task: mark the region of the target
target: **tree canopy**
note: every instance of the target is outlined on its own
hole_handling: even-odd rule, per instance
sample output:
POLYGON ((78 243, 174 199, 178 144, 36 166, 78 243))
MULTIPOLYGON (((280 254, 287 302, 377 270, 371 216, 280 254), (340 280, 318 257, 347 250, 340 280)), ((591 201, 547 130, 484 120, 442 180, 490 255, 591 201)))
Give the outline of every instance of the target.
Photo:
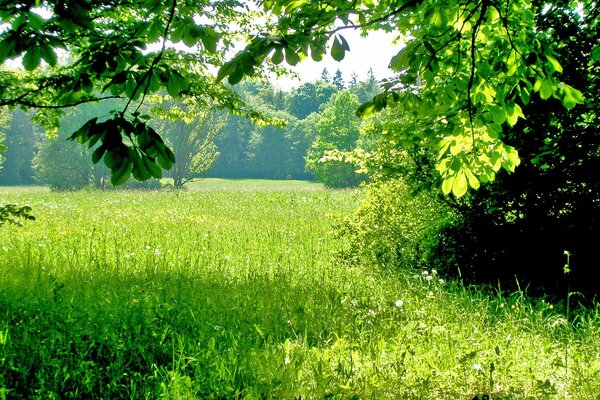
MULTIPOLYGON (((0 35, 0 62, 21 56, 25 71, 4 69, 0 77, 0 105, 38 109, 37 119, 48 129, 58 126, 61 109, 86 102, 116 97, 125 99, 125 106, 104 119, 94 117, 73 134, 72 138, 95 149, 92 154, 94 163, 102 159, 112 171, 111 180, 117 185, 132 176, 140 181, 158 175, 156 167, 170 169, 175 157, 141 112, 147 94, 162 91, 177 99, 184 96, 239 111, 244 106, 228 86, 282 64, 295 65, 307 56, 318 61, 327 55, 341 61, 351 46, 342 34, 349 29, 359 29, 365 34, 373 30, 384 30, 406 44, 389 64, 398 75, 384 83, 385 91, 358 109, 362 117, 387 107, 399 107, 414 116, 421 129, 407 129, 401 140, 405 145, 426 140, 437 152, 436 168, 442 178, 442 190, 458 197, 492 179, 501 168, 512 172, 520 162, 517 151, 504 141, 503 131, 525 117, 523 110, 535 95, 542 99, 558 98, 568 110, 583 102, 583 93, 559 78, 563 69, 551 31, 538 24, 535 16, 548 10, 549 3, 529 0, 467 0, 460 2, 445 0, 356 0, 266 0, 255 3, 231 0, 207 1, 110 0, 87 2, 73 0, 22 0, 0 5, 0 17, 5 27, 0 35), (245 38, 247 46, 232 57, 227 56, 236 39, 245 38)), ((568 7, 585 15, 598 12, 595 1, 565 1, 568 7)), ((592 50, 595 63, 600 57, 598 44, 592 50)))

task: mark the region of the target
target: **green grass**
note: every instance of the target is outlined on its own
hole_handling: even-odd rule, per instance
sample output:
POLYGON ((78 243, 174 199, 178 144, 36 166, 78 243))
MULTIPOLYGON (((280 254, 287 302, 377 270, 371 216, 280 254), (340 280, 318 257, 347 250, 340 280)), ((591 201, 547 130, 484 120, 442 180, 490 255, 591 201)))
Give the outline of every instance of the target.
POLYGON ((540 301, 535 304, 520 294, 502 297, 440 281, 438 275, 384 270, 374 266, 350 265, 334 257, 344 242, 332 232, 339 217, 351 213, 361 196, 351 191, 327 191, 315 185, 291 182, 201 180, 182 192, 104 192, 52 193, 34 189, 0 191, 0 202, 30 203, 38 220, 21 228, 4 225, 0 230, 0 398, 212 398, 216 399, 255 398, 471 399, 477 394, 491 394, 496 399, 600 399, 600 310, 583 312, 569 324, 553 305, 540 301))

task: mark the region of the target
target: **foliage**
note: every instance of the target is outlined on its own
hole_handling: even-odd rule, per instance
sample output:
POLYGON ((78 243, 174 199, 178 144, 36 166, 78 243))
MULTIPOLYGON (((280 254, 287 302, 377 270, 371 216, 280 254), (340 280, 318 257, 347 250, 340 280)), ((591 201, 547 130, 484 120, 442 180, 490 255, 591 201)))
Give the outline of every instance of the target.
POLYGON ((84 147, 73 145, 67 141, 67 135, 62 132, 55 138, 46 140, 41 143, 38 152, 33 160, 33 169, 37 180, 42 183, 49 186, 53 190, 63 191, 68 190, 78 190, 91 184, 92 170, 93 168, 89 161, 89 155, 84 147))
POLYGON ((21 56, 24 70, 3 70, 0 80, 0 105, 38 108, 37 120, 51 135, 57 131, 63 109, 98 100, 123 99, 125 103, 104 120, 90 119, 71 137, 81 143, 99 144, 93 158, 95 162, 103 157, 111 172, 112 184, 124 183, 131 174, 138 180, 150 179, 157 168, 169 169, 174 162, 172 153, 149 125, 140 111, 147 95, 164 89, 176 100, 185 95, 209 98, 215 106, 242 109, 240 101, 228 87, 215 83, 207 67, 218 67, 235 34, 230 28, 233 23, 242 28, 251 26, 252 13, 240 12, 244 5, 234 0, 194 2, 190 3, 174 1, 167 3, 152 0, 141 2, 119 1, 82 3, 77 1, 13 2, 0 10, 0 19, 6 27, 0 35, 0 63, 21 56), (177 50, 166 42, 183 44, 191 51, 177 50), (59 57, 63 49, 67 57, 59 57))
MULTIPOLYGON (((3 143, 6 137, 6 131, 9 125, 12 116, 10 114, 6 108, 2 107, 0 110, 0 151, 6 151, 7 149, 3 143)), ((0 171, 2 171, 3 165, 5 160, 4 156, 0 154, 0 171)))
POLYGON ((331 254, 345 245, 331 234, 331 224, 351 212, 362 194, 349 191, 329 191, 314 183, 201 180, 183 192, 98 192, 49 193, 0 188, 2 203, 32 203, 39 220, 25 230, 5 225, 0 231, 0 390, 8 398, 345 398, 468 399, 485 394, 495 399, 588 400, 600 393, 600 364, 599 309, 581 311, 568 322, 559 304, 529 300, 520 293, 501 296, 442 281, 434 271, 399 273, 384 268, 338 263, 331 254), (564 365, 566 345, 569 349, 568 370, 564 365))
POLYGON ((427 249, 426 239, 429 232, 437 225, 443 225, 454 218, 453 210, 431 193, 425 192, 414 194, 409 186, 401 179, 376 182, 368 185, 363 199, 351 217, 345 219, 338 229, 339 234, 346 239, 348 245, 338 254, 342 259, 366 265, 379 265, 406 271, 425 266, 423 251, 427 249))
MULTIPOLYGON (((457 198, 463 196, 469 187, 476 189, 483 183, 493 181, 501 168, 511 172, 521 163, 517 151, 502 140, 502 130, 513 126, 524 117, 522 110, 537 92, 542 99, 558 98, 568 110, 583 102, 583 93, 556 77, 562 70, 552 37, 537 27, 535 16, 543 8, 527 0, 515 2, 483 1, 450 2, 428 1, 367 1, 322 3, 276 0, 264 2, 266 10, 279 14, 277 30, 269 36, 256 36, 246 49, 221 67, 219 78, 248 75, 244 71, 247 58, 262 59, 271 54, 274 63, 285 61, 292 65, 305 56, 319 61, 327 51, 329 38, 334 37, 329 54, 340 61, 351 48, 340 31, 359 27, 365 32, 380 29, 396 33, 407 44, 391 61, 390 66, 401 75, 385 83, 386 91, 361 107, 358 114, 365 116, 387 107, 397 107, 412 114, 420 129, 407 129, 403 135, 405 141, 414 143, 426 141, 437 151, 436 167, 443 180, 442 187, 445 194, 453 193, 457 198)), ((577 7, 580 2, 569 2, 569 8, 577 7)), ((593 2, 583 2, 585 8, 593 2)))
POLYGON ((35 183, 34 174, 32 167, 32 162, 38 147, 42 135, 38 127, 29 121, 30 115, 16 109, 12 111, 12 117, 6 131, 6 137, 5 144, 7 148, 5 155, 6 159, 0 174, 0 181, 2 185, 27 184, 31 184, 35 183))
POLYGON ((357 174, 354 166, 334 157, 329 157, 328 152, 333 150, 348 151, 355 147, 359 136, 360 119, 354 113, 359 104, 357 96, 348 91, 344 90, 333 95, 328 102, 323 105, 320 111, 316 116, 316 136, 307 152, 306 159, 307 169, 313 172, 316 178, 329 187, 349 187, 356 186, 362 181, 362 177, 357 174))
POLYGON ((599 291, 595 283, 598 279, 596 242, 600 213, 598 201, 600 181, 596 172, 600 166, 600 139, 598 106, 600 63, 592 58, 594 49, 600 39, 598 23, 598 5, 583 12, 569 10, 568 3, 556 2, 539 19, 538 26, 558 44, 563 79, 586 89, 586 100, 584 104, 570 110, 564 108, 556 98, 543 102, 534 98, 524 110, 530 117, 505 133, 505 139, 517 148, 523 161, 518 175, 501 175, 493 185, 487 185, 469 197, 467 202, 458 208, 463 218, 439 233, 441 238, 434 251, 437 262, 460 266, 464 278, 475 282, 500 280, 510 288, 516 274, 523 284, 534 283, 532 290, 543 290, 561 294, 565 292, 570 280, 571 290, 594 294, 599 291), (563 270, 565 249, 573 254, 572 273, 565 277, 563 270))
MULTIPOLYGON (((335 60, 341 61, 351 46, 341 33, 347 29, 360 29, 366 34, 373 30, 386 30, 407 44, 389 63, 400 74, 386 83, 386 91, 362 107, 358 112, 364 116, 388 106, 400 107, 415 116, 427 128, 405 132, 405 141, 430 141, 438 152, 437 169, 443 180, 443 191, 461 197, 471 187, 493 180, 500 169, 513 171, 520 162, 517 151, 502 140, 502 131, 524 118, 523 109, 537 93, 542 99, 557 98, 569 109, 583 102, 583 93, 556 77, 563 70, 552 36, 538 27, 535 17, 544 7, 527 0, 504 2, 493 0, 469 0, 464 2, 409 0, 401 3, 389 0, 375 2, 371 0, 321 2, 274 0, 261 2, 254 9, 236 1, 171 2, 167 3, 151 0, 140 3, 116 0, 107 7, 101 1, 80 6, 73 1, 45 2, 50 17, 42 18, 29 1, 16 2, 2 10, 1 19, 8 27, 0 36, 0 61, 21 56, 26 72, 8 71, 2 75, 0 105, 39 107, 38 119, 46 128, 55 128, 59 120, 55 110, 93 100, 117 97, 126 99, 126 105, 105 121, 91 120, 72 136, 82 143, 101 143, 94 160, 106 155, 113 183, 123 183, 132 173, 136 179, 149 179, 156 168, 169 169, 173 163, 172 153, 139 112, 146 95, 166 89, 169 95, 177 99, 184 94, 214 99, 220 106, 238 110, 242 107, 238 97, 222 84, 225 79, 233 86, 245 77, 259 76, 265 67, 275 69, 283 62, 292 65, 309 56, 318 61, 327 53, 335 60), (236 33, 249 39, 247 47, 226 63, 222 61, 236 33), (67 49, 69 60, 58 63, 57 48, 67 49), (166 45, 181 42, 196 52, 185 52, 166 45), (220 67, 215 81, 209 76, 207 65, 220 67), (42 60, 51 68, 41 69, 42 60), (203 18, 210 23, 198 24, 203 18)), ((580 4, 585 8, 595 3, 570 1, 571 10, 580 4)), ((309 114, 303 111, 295 115, 301 118, 309 114)))
MULTIPOLYGON (((171 173, 174 188, 182 188, 184 184, 208 170, 219 155, 214 144, 214 139, 224 125, 224 117, 220 116, 212 110, 202 107, 192 102, 189 101, 168 106, 164 104, 154 109, 154 113, 160 116, 160 130, 167 141, 167 145, 172 149, 176 161, 172 169, 171 173)), ((156 178, 162 177, 160 173, 156 178)))
POLYGON ((13 204, 6 204, 0 207, 0 226, 4 225, 7 222, 14 225, 22 226, 20 219, 29 220, 35 220, 35 217, 31 213, 32 210, 30 206, 20 206, 13 204))

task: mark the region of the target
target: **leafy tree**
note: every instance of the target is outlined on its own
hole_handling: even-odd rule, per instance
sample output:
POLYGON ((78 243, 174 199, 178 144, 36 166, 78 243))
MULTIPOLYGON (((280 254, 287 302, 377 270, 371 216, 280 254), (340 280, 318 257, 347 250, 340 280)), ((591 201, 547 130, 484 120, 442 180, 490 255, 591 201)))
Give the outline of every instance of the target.
POLYGON ((545 102, 538 98, 533 99, 523 110, 529 117, 505 132, 505 139, 518 149, 522 162, 517 175, 500 175, 494 183, 487 185, 457 206, 462 218, 437 233, 445 242, 438 242, 433 255, 439 261, 457 263, 463 267, 463 276, 473 281, 487 281, 501 279, 506 287, 510 287, 515 274, 525 282, 535 282, 535 287, 564 293, 566 282, 571 281, 571 290, 597 293, 597 280, 600 276, 596 267, 596 239, 599 235, 600 209, 598 198, 600 191, 600 178, 596 172, 600 167, 600 118, 596 101, 600 93, 600 63, 594 57, 594 50, 600 41, 598 18, 600 7, 596 4, 581 11, 571 10, 568 2, 557 1, 552 3, 544 13, 538 17, 538 28, 556 41, 561 63, 562 79, 586 90, 587 98, 583 105, 569 110, 564 108, 556 98, 545 102), (565 250, 571 253, 571 272, 565 275, 564 270, 565 250))
MULTIPOLYGON (((503 289, 517 289, 515 275, 524 287, 529 284, 532 292, 551 292, 564 294, 569 280, 572 290, 597 293, 596 245, 594 240, 598 235, 600 181, 596 172, 600 158, 600 133, 598 129, 598 60, 594 58, 594 50, 600 39, 598 32, 598 5, 578 11, 571 10, 568 2, 555 2, 539 17, 538 29, 556 42, 561 60, 562 79, 579 87, 585 87, 589 95, 584 104, 571 109, 565 108, 561 99, 553 98, 546 100, 536 96, 522 110, 529 118, 520 120, 513 127, 503 132, 503 139, 518 149, 522 161, 519 174, 499 174, 494 181, 483 184, 479 191, 467 194, 459 199, 440 195, 441 176, 436 169, 441 149, 421 140, 418 147, 409 135, 421 136, 419 129, 431 129, 419 125, 416 117, 397 108, 390 108, 363 127, 362 145, 371 152, 366 156, 354 152, 343 156, 360 164, 378 184, 371 188, 370 195, 375 201, 368 199, 363 208, 375 211, 365 215, 369 220, 355 224, 352 231, 359 243, 365 235, 372 236, 372 244, 378 251, 377 260, 397 260, 396 248, 368 227, 374 224, 373 215, 381 215, 381 210, 392 210, 399 199, 387 190, 388 182, 407 184, 416 199, 424 193, 435 200, 436 208, 449 210, 449 215, 429 223, 429 234, 420 233, 417 241, 413 241, 414 264, 423 263, 452 275, 460 273, 466 282, 500 282, 503 289), (564 275, 564 250, 571 252, 571 272, 564 275)), ((381 218, 380 230, 407 231, 418 213, 400 214, 390 211, 390 215, 381 218)), ((398 193, 403 200, 405 193, 398 193)))
MULTIPOLYGON (((248 144, 249 164, 249 170, 252 171, 253 177, 267 179, 288 179, 292 178, 293 171, 290 169, 289 162, 293 157, 293 151, 294 149, 289 137, 286 133, 287 128, 280 126, 269 125, 271 126, 257 127, 254 128, 248 144)), ((292 123, 296 119, 284 111, 270 111, 269 115, 275 117, 288 123, 292 123)))
POLYGON ((335 86, 322 80, 317 80, 319 81, 304 83, 288 95, 288 104, 287 108, 290 113, 297 118, 302 119, 306 117, 310 114, 319 110, 320 106, 328 101, 330 98, 337 90, 335 86))
MULTIPOLYGON (((188 102, 167 106, 163 105, 155 109, 155 113, 160 116, 159 123, 167 143, 175 153, 176 161, 170 173, 173 179, 173 187, 182 188, 184 184, 208 170, 219 155, 214 144, 214 139, 224 125, 224 118, 214 111, 188 102)), ((154 178, 160 178, 162 174, 160 169, 156 168, 154 172, 154 178)))
POLYGON ((31 184, 35 182, 32 167, 32 161, 35 155, 38 145, 42 138, 42 134, 37 126, 28 119, 32 116, 27 114, 19 110, 13 110, 11 119, 6 130, 6 139, 5 143, 7 148, 5 155, 6 159, 4 163, 4 167, 0 172, 0 183, 7 185, 12 185, 31 184))
MULTIPOLYGON (((6 137, 5 132, 7 130, 11 116, 9 112, 4 108, 0 108, 0 151, 6 151, 6 146, 2 144, 6 137)), ((0 154, 0 170, 1 172, 4 161, 4 157, 0 154)))
POLYGON ((327 157, 327 152, 332 150, 349 151, 355 148, 359 135, 360 120, 355 114, 355 110, 359 105, 358 98, 348 91, 344 90, 333 95, 329 101, 323 105, 322 110, 318 113, 316 126, 317 134, 306 155, 307 169, 313 172, 318 180, 322 181, 327 187, 348 187, 355 186, 363 179, 355 172, 356 168, 352 165, 334 157, 327 157))
POLYGON ((343 78, 341 70, 337 69, 332 79, 332 83, 338 90, 342 90, 345 89, 346 85, 343 78))
POLYGON ((75 146, 67 141, 68 134, 61 130, 56 138, 50 139, 42 142, 39 150, 33 161, 33 167, 37 180, 44 184, 48 185, 52 190, 62 191, 67 190, 77 190, 89 185, 91 181, 93 167, 89 160, 89 155, 86 148, 81 146, 75 146))
POLYGON ((330 74, 327 68, 324 68, 322 71, 321 76, 321 80, 325 81, 323 82, 331 83, 331 79, 330 74))

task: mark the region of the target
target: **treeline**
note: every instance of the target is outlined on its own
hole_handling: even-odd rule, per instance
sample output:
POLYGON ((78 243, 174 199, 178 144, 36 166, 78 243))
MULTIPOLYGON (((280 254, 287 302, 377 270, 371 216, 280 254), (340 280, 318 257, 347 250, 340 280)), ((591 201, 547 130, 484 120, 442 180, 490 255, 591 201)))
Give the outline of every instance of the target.
MULTIPOLYGON (((346 83, 339 69, 332 77, 325 68, 320 80, 303 84, 290 91, 279 90, 269 82, 249 81, 236 86, 236 90, 247 105, 274 123, 254 124, 244 116, 230 115, 223 111, 211 111, 207 117, 206 109, 200 118, 198 109, 192 114, 189 107, 160 104, 154 106, 154 114, 160 113, 156 129, 165 134, 166 141, 174 150, 180 163, 169 173, 176 185, 181 185, 193 178, 200 176, 226 178, 287 179, 316 179, 331 187, 355 187, 364 177, 355 173, 356 167, 344 162, 319 162, 327 150, 350 150, 356 147, 359 137, 359 118, 354 114, 359 105, 379 93, 380 89, 372 72, 361 82, 354 76, 346 83), (177 123, 172 116, 174 106, 186 119, 186 123, 177 123), (201 153, 201 166, 188 166, 201 153)), ((120 108, 117 101, 107 101, 97 104, 86 104, 66 112, 61 122, 61 128, 55 139, 46 140, 46 134, 30 120, 32 116, 16 110, 5 116, 4 128, 0 128, 5 134, 4 144, 8 147, 0 174, 0 185, 23 185, 41 183, 58 190, 70 190, 92 185, 103 188, 109 187, 109 170, 101 163, 94 165, 90 162, 91 154, 86 148, 66 140, 71 134, 88 120, 90 115, 110 115, 110 110, 120 108)), ((132 178, 127 186, 157 186, 157 180, 137 184, 132 178)))

